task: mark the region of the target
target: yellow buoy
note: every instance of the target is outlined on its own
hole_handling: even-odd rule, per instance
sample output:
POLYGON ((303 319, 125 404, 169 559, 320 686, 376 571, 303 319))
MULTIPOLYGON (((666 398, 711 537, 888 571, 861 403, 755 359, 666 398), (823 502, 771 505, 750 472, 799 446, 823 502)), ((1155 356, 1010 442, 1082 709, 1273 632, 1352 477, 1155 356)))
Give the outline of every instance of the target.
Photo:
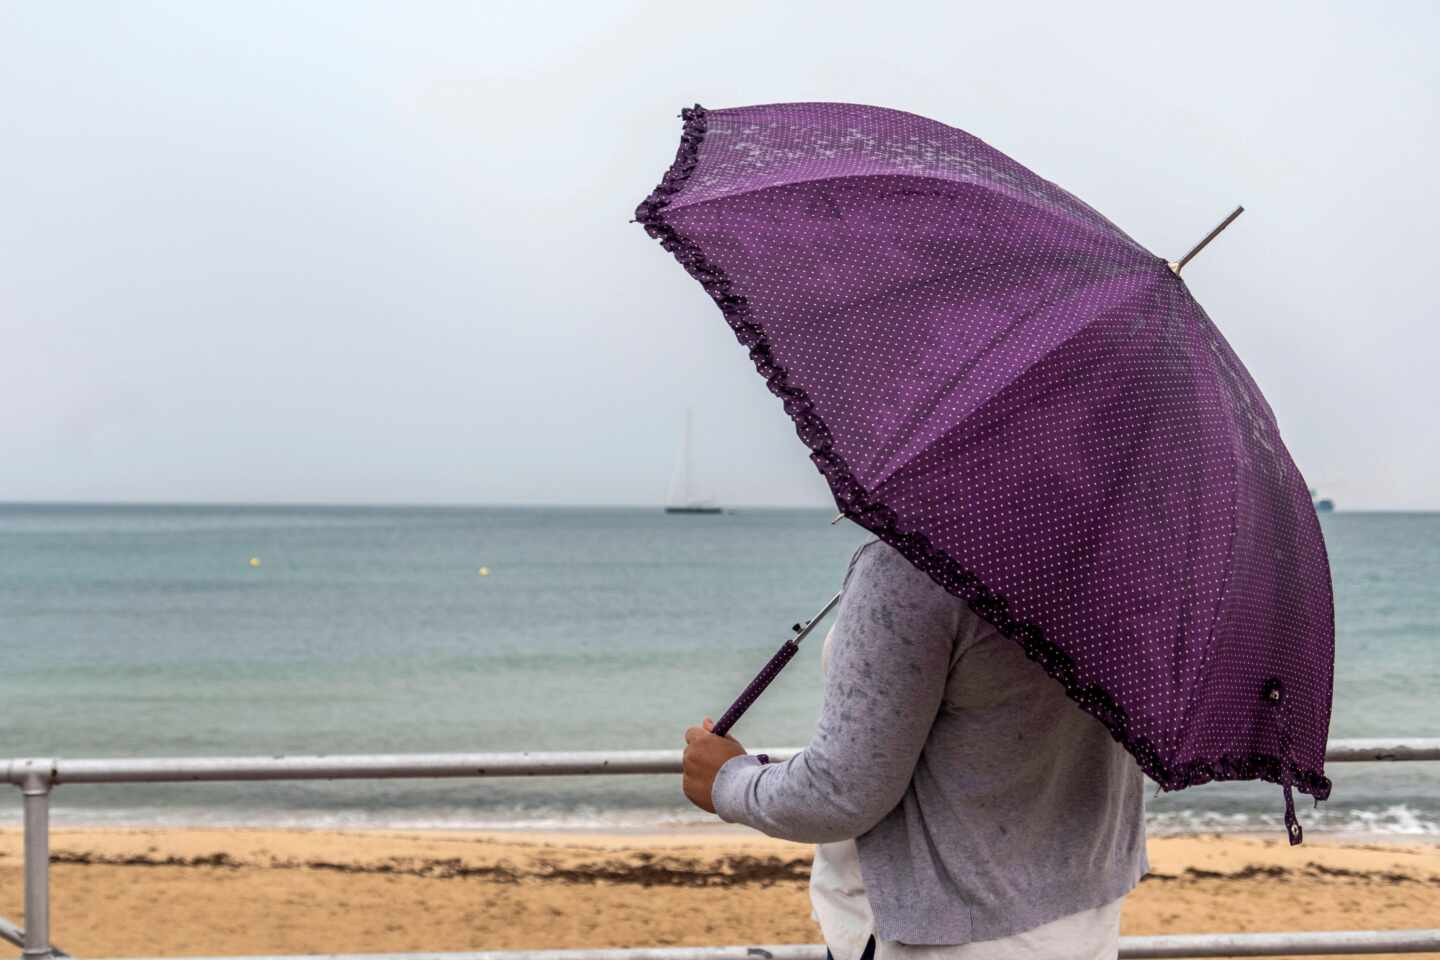
POLYGON ((490 572, 488 567, 483 566, 478 569, 478 574, 483 577, 488 576, 490 572))
POLYGON ((261 562, 260 558, 252 556, 249 560, 249 565, 252 567, 261 567, 261 562))

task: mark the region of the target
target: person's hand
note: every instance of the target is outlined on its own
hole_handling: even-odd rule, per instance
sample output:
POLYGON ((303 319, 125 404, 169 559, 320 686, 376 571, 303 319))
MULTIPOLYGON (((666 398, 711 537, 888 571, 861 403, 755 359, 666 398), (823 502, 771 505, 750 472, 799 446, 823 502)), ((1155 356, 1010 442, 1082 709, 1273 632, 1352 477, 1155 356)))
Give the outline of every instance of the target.
POLYGON ((747 753, 740 743, 730 736, 721 737, 711 732, 715 722, 707 717, 701 726, 690 726, 685 732, 686 746, 683 757, 683 789, 686 796, 695 805, 708 812, 716 813, 712 798, 712 790, 715 777, 721 766, 732 757, 747 753))

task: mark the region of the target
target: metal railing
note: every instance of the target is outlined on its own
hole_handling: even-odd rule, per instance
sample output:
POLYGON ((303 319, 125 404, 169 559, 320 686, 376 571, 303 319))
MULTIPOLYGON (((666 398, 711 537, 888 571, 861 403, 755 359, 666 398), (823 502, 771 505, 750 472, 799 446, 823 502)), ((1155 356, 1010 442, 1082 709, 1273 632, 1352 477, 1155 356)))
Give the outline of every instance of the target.
MULTIPOLYGON (((24 931, 0 919, 0 937, 22 947, 23 958, 65 956, 50 941, 49 858, 49 803, 54 786, 76 783, 173 782, 343 779, 458 778, 579 775, 680 774, 681 750, 648 751, 236 757, 201 758, 23 759, 0 761, 4 782, 20 787, 24 808, 24 931)), ((1440 928, 1411 930, 1122 937, 1120 958, 1160 958, 1318 954, 1364 954, 1440 951, 1440 928)), ((373 955, 418 960, 717 960, 824 960, 824 945, 769 945, 707 948, 672 948, 629 950, 567 950, 373 955)), ((1440 738, 1334 740, 1328 745, 1327 762, 1440 761, 1440 738)), ((781 761, 797 753, 799 748, 759 749, 781 761)))

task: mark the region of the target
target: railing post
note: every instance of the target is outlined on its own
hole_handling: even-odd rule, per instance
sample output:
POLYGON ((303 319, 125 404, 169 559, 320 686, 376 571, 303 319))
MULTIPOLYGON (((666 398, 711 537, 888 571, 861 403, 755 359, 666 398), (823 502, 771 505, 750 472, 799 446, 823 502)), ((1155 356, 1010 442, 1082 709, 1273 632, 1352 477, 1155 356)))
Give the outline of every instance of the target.
POLYGON ((52 956, 49 919, 49 801, 53 778, 54 763, 48 760, 26 760, 19 763, 24 809, 24 943, 22 958, 48 958, 52 956))

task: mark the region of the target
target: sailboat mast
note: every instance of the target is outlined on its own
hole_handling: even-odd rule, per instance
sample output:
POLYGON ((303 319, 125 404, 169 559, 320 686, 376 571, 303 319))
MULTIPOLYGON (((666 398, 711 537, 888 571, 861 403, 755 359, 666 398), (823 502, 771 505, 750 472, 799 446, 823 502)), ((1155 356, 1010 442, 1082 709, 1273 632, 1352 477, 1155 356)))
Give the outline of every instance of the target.
POLYGON ((693 491, 693 468, 691 450, 692 408, 687 407, 685 413, 682 460, 683 464, 683 502, 690 505, 695 499, 693 491))

